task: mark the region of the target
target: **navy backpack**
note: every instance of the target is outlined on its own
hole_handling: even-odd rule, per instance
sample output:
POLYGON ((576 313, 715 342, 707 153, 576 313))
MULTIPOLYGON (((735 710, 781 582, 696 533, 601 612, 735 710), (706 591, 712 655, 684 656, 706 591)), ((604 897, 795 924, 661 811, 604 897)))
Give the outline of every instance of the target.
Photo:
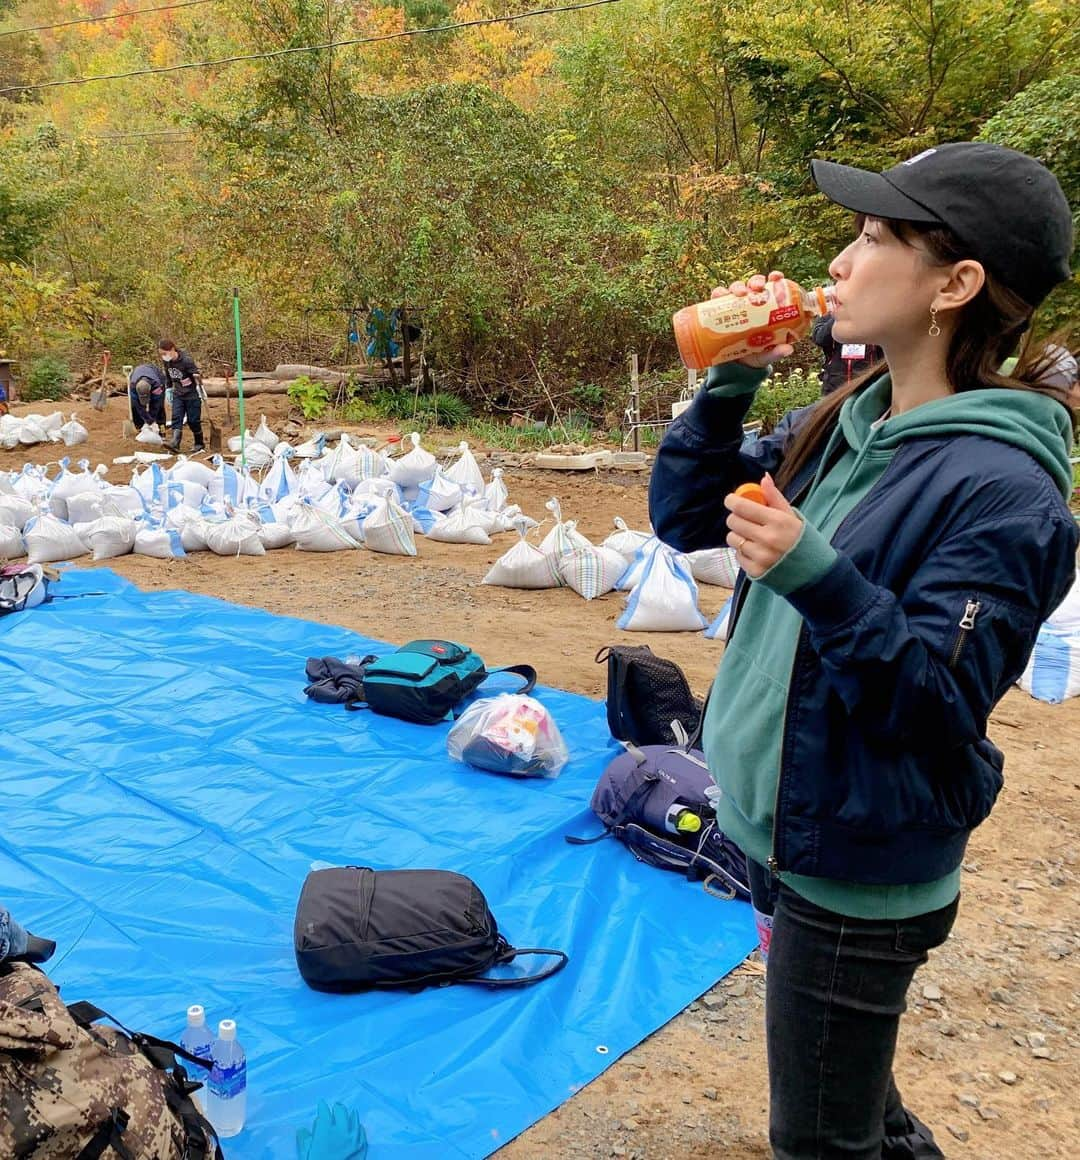
POLYGON ((614 758, 602 774, 589 805, 604 826, 604 833, 592 838, 566 837, 570 844, 586 844, 612 836, 623 842, 639 860, 662 869, 677 870, 691 880, 703 880, 705 890, 720 897, 750 900, 746 859, 741 849, 721 832, 705 791, 714 784, 701 751, 681 746, 659 745, 636 746, 624 743, 625 752, 614 758))

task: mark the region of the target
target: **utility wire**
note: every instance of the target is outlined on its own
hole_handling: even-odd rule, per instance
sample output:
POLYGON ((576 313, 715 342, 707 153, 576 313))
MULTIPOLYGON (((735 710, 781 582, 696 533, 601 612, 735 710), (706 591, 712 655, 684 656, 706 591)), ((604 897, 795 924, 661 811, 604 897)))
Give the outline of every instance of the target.
POLYGON ((35 32, 64 28, 78 25, 104 22, 127 17, 193 7, 198 5, 217 2, 217 0, 179 0, 179 2, 158 6, 73 19, 56 23, 25 27, 0 31, 0 38, 35 32))
POLYGON ((189 62, 157 68, 150 68, 97 76, 79 77, 30 85, 0 88, 0 96, 60 87, 72 86, 152 75, 159 75, 194 69, 279 58, 301 53, 318 52, 343 47, 358 46, 494 24, 507 24, 535 17, 580 10, 620 2, 620 0, 585 0, 585 2, 556 7, 535 9, 506 16, 482 18, 446 25, 427 27, 368 37, 337 40, 313 45, 297 46, 261 53, 239 55, 203 61, 189 62))

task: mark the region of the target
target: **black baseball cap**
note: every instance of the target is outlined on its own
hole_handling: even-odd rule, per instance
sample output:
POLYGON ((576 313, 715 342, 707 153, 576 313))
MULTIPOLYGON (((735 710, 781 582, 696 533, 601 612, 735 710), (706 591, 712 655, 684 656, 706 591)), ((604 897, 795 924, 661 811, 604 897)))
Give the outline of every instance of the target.
POLYGON ((832 201, 855 212, 881 218, 947 226, 996 278, 1035 308, 1057 284, 1071 279, 1070 259, 1073 248, 1073 226, 1070 208, 1058 180, 1046 167, 1026 154, 991 143, 948 143, 928 149, 880 174, 821 160, 811 161, 812 176, 818 188, 832 201))

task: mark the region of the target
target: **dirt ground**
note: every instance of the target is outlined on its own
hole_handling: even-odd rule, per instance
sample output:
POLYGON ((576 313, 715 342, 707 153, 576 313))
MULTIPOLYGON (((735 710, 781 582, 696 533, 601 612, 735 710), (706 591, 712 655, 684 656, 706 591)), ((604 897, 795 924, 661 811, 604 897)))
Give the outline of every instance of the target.
MULTIPOLYGON (((1080 699, 1049 707, 1013 689, 991 717, 990 736, 1006 752, 1006 786, 993 816, 974 836, 966 860, 960 916, 952 936, 915 980, 901 1034, 895 1073, 908 1105, 931 1125, 946 1155, 991 1160, 1045 1160, 1076 1156, 1080 1114, 1074 1091, 1080 1071, 1080 982, 1075 971, 1080 943, 1080 767, 1080 699)), ((432 634, 475 643, 492 664, 528 661, 538 668, 542 681, 595 697, 603 697, 605 672, 592 660, 599 647, 612 642, 644 643, 683 666, 697 692, 704 693, 723 648, 697 634, 623 634, 614 628, 624 600, 617 592, 588 604, 568 589, 527 592, 480 586, 481 577, 513 539, 504 535, 490 547, 442 545, 420 538, 418 559, 356 553, 308 554, 286 549, 258 558, 226 559, 202 553, 174 562, 127 555, 106 564, 145 589, 182 588, 345 627, 395 643, 432 634)), ((753 958, 557 1110, 498 1152, 506 1160, 623 1156, 645 1160, 766 1158, 767 1089, 763 1037, 763 977, 753 958)), ((567 474, 506 466, 510 498, 539 520, 551 495, 591 540, 606 536, 616 515, 641 528, 647 522, 646 475, 567 474)), ((92 439, 72 455, 98 464, 135 449, 120 436, 125 402, 115 397, 105 414, 74 404, 92 439)), ((55 446, 0 451, 0 470, 57 458, 55 446)), ((286 400, 253 398, 247 405, 252 429, 264 409, 272 425, 284 418, 286 400)), ((700 605, 708 617, 718 611, 729 593, 703 586, 700 605)), ((53 409, 45 404, 15 404, 15 414, 53 409)), ((112 466, 109 479, 126 483, 131 468, 112 466)), ((225 403, 213 399, 209 412, 225 425, 225 403)), ((451 441, 435 437, 426 443, 433 451, 451 441)))

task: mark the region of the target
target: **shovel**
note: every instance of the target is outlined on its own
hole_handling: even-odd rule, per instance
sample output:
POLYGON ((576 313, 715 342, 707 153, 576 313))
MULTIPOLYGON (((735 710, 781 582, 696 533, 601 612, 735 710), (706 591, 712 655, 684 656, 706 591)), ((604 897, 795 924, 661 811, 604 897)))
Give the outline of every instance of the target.
POLYGON ((123 427, 123 437, 126 439, 135 437, 138 432, 134 422, 133 404, 131 397, 131 386, 130 377, 134 367, 130 365, 124 364, 123 369, 128 389, 128 401, 129 413, 128 418, 124 420, 123 427))
POLYGON ((108 388, 106 379, 111 353, 106 350, 103 354, 103 368, 100 386, 92 390, 90 396, 91 405, 95 410, 102 411, 106 410, 108 402, 108 388))

